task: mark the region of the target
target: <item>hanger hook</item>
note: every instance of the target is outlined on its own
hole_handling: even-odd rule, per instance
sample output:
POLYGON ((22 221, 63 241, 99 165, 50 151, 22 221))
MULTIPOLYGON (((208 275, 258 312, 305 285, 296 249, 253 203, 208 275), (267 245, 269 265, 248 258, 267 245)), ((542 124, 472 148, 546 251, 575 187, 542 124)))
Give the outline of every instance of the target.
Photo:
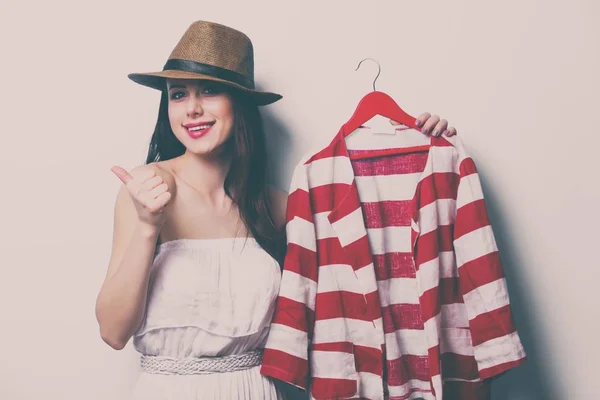
POLYGON ((366 58, 359 62, 359 63, 355 71, 359 71, 358 70, 363 62, 366 60, 370 60, 376 63, 378 67, 378 72, 373 82, 373 91, 376 91, 375 83, 379 76, 381 72, 381 67, 379 63, 375 60, 371 58, 366 58))

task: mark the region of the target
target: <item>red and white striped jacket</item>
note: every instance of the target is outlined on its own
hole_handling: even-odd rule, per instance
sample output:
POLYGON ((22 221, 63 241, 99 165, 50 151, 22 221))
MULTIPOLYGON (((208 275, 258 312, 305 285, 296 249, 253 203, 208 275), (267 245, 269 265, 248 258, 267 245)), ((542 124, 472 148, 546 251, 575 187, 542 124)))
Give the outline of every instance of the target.
POLYGON ((351 161, 342 130, 327 147, 303 160, 294 171, 288 200, 286 229, 288 244, 280 290, 260 373, 309 390, 313 399, 359 398, 364 399, 480 399, 484 381, 522 363, 526 357, 513 321, 503 270, 487 212, 476 167, 457 137, 431 137, 429 152, 388 157, 374 161, 351 161))

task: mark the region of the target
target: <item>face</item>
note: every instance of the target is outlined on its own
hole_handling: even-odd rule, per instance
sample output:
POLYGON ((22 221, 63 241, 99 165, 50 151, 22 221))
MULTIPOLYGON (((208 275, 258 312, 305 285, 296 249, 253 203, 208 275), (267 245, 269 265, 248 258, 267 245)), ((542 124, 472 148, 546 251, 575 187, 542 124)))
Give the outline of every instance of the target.
POLYGON ((175 135, 187 150, 195 154, 202 155, 214 153, 231 135, 234 118, 231 97, 224 89, 223 85, 209 81, 189 80, 174 80, 167 80, 168 100, 168 112, 170 125, 175 135))

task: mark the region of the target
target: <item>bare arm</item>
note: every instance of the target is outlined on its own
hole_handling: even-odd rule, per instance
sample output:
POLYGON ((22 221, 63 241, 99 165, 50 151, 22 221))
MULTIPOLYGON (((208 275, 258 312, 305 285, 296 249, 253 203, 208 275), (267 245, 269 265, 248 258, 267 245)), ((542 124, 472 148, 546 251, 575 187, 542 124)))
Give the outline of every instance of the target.
POLYGON ((141 322, 145 310, 150 270, 157 240, 164 218, 164 208, 172 196, 164 188, 164 183, 153 168, 143 166, 131 171, 132 182, 122 186, 116 199, 112 251, 106 277, 97 298, 96 313, 102 339, 113 348, 121 350, 125 346, 141 322), (140 211, 140 205, 133 194, 143 198, 143 192, 155 194, 164 204, 162 208, 155 202, 156 208, 148 209, 147 215, 140 211))

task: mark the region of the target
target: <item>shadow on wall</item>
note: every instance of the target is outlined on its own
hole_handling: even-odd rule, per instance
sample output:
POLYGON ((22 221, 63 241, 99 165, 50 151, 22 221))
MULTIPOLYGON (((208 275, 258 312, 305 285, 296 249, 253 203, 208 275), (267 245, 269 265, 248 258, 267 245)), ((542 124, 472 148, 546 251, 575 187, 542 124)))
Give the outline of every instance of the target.
POLYGON ((263 120, 267 144, 268 164, 267 179, 269 183, 284 191, 288 192, 291 178, 293 170, 302 155, 297 155, 299 147, 303 148, 300 141, 288 126, 277 116, 277 112, 272 109, 278 107, 276 105, 269 105, 260 109, 263 120))
POLYGON ((531 306, 528 287, 536 282, 526 282, 522 270, 528 267, 521 260, 519 256, 511 246, 511 228, 505 224, 502 211, 494 200, 496 197, 492 185, 487 185, 485 178, 480 170, 480 176, 486 200, 486 204, 504 267, 515 324, 520 336, 528 358, 524 364, 494 381, 492 385, 492 399, 497 400, 558 400, 560 389, 557 385, 558 380, 553 378, 549 369, 540 357, 541 354, 548 354, 552 350, 544 347, 544 343, 535 337, 535 333, 539 326, 542 326, 537 319, 539 315, 531 306))

